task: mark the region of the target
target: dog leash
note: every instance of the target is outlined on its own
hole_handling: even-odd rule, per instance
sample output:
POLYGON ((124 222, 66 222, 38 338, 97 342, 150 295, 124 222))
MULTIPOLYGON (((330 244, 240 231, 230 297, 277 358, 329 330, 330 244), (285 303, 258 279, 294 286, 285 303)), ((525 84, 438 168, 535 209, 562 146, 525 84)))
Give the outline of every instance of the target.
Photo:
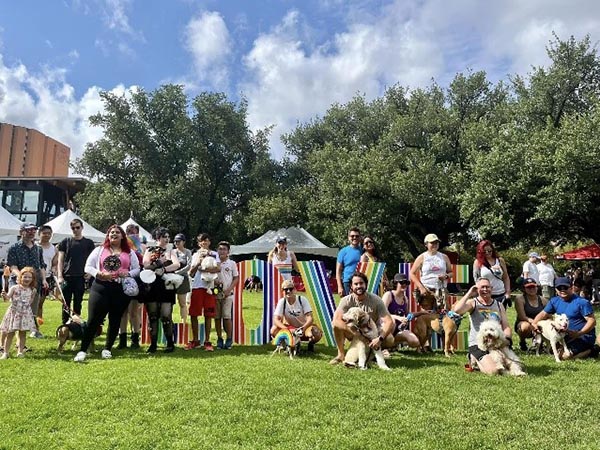
POLYGON ((64 296, 61 285, 60 284, 55 274, 53 277, 55 281, 56 286, 60 294, 60 300, 62 304, 63 308, 64 311, 68 314, 69 318, 73 319, 73 312, 66 302, 64 296))

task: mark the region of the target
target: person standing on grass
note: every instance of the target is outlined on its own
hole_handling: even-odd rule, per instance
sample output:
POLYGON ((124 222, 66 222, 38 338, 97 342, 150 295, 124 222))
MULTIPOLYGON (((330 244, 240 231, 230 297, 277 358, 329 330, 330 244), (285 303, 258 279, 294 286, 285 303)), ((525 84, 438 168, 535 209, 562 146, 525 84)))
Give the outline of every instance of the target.
POLYGON ((469 313, 470 323, 470 328, 468 341, 469 347, 469 360, 472 367, 477 367, 482 373, 489 374, 496 374, 498 370, 497 366, 489 352, 480 350, 477 344, 477 337, 481 324, 486 320, 495 320, 499 322, 503 330, 505 336, 512 345, 512 331, 509 325, 505 309, 502 304, 492 297, 491 292, 492 287, 490 281, 486 278, 479 278, 476 282, 460 300, 452 307, 452 311, 462 316, 466 313, 469 313))
MULTIPOLYGON (((374 240, 372 237, 368 235, 364 237, 363 242, 364 253, 361 255, 360 262, 383 262, 381 256, 374 240)), ((379 287, 376 294, 381 296, 385 292, 389 285, 389 281, 385 273, 384 273, 379 287)))
POLYGON ((227 350, 231 349, 233 342, 233 324, 232 320, 233 316, 234 289, 237 284, 239 279, 239 275, 236 263, 229 258, 230 247, 230 243, 226 241, 219 242, 217 251, 221 268, 219 276, 219 281, 221 285, 221 293, 216 296, 216 310, 215 325, 217 336, 217 348, 227 350), (227 339, 223 342, 222 333, 224 327, 227 339))
POLYGON ((476 280, 483 277, 489 280, 492 287, 492 297, 502 303, 505 308, 512 306, 509 274, 504 259, 498 255, 491 241, 487 240, 483 240, 477 245, 476 252, 476 258, 473 264, 473 278, 476 280))
POLYGON ((540 285, 539 272, 536 264, 540 261, 540 255, 536 252, 531 252, 528 256, 528 260, 524 262, 522 272, 522 278, 533 278, 539 286, 540 285))
MULTIPOLYGON (((35 235, 38 228, 32 223, 26 222, 21 225, 20 229, 21 239, 17 242, 9 247, 8 251, 7 262, 11 270, 11 276, 9 280, 9 286, 15 285, 21 270, 25 267, 32 267, 35 271, 36 286, 33 286, 35 293, 31 306, 32 311, 35 317, 38 311, 40 292, 44 289, 48 289, 48 284, 46 280, 46 265, 44 261, 42 248, 34 243, 35 235)), ((33 332, 35 337, 39 338, 43 337, 39 330, 36 322, 33 332)), ((0 343, 2 340, 2 333, 0 333, 0 343)))
POLYGON ((539 275, 539 279, 542 290, 542 296, 547 300, 554 296, 554 281, 557 277, 557 276, 553 267, 548 261, 548 256, 543 253, 540 257, 540 261, 536 266, 538 270, 539 275))
MULTIPOLYGON (((70 227, 72 231, 72 236, 64 239, 59 243, 58 248, 57 278, 58 282, 61 286, 65 303, 70 309, 73 300, 73 312, 81 316, 83 296, 85 291, 85 264, 88 257, 95 248, 93 241, 83 236, 83 223, 80 219, 76 218, 70 222, 70 227)), ((63 310, 62 315, 63 324, 69 320, 70 316, 68 311, 63 310)))
MULTIPOLYGON (((276 244, 274 249, 269 252, 267 259, 268 262, 272 264, 276 267, 280 265, 291 265, 293 270, 298 271, 298 267, 297 260, 295 253, 287 248, 288 244, 287 237, 283 236, 278 236, 276 239, 276 244)), ((281 275, 285 279, 291 279, 291 273, 285 273, 281 275)))
POLYGON ((422 296, 439 288, 446 289, 447 281, 452 276, 452 267, 449 259, 446 254, 439 252, 440 241, 436 234, 429 234, 425 236, 424 241, 427 251, 418 256, 412 266, 410 272, 410 279, 415 285, 415 297, 419 303, 422 296))
POLYGON ((344 346, 346 339, 350 340, 354 337, 354 333, 350 327, 344 322, 343 315, 352 307, 358 307, 367 312, 373 321, 379 325, 381 330, 380 335, 372 340, 369 344, 371 348, 376 349, 382 347, 391 349, 394 345, 394 340, 392 333, 394 327, 394 323, 382 300, 377 296, 367 292, 368 278, 364 273, 358 272, 354 272, 351 278, 351 293, 341 299, 339 304, 334 313, 332 322, 337 351, 337 356, 329 362, 333 365, 344 362, 345 352, 344 346))
POLYGON ((56 282, 53 276, 57 273, 56 269, 58 257, 58 253, 55 246, 51 242, 53 232, 51 227, 47 225, 42 225, 38 231, 39 237, 39 246, 42 248, 43 258, 46 265, 46 281, 48 285, 48 289, 42 289, 40 295, 40 299, 38 307, 37 318, 38 326, 43 325, 43 306, 46 298, 56 287, 56 282))
POLYGON ((210 335, 212 323, 212 319, 216 316, 216 297, 208 288, 207 283, 202 279, 201 272, 214 273, 220 273, 221 269, 219 264, 214 268, 202 270, 201 265, 204 258, 209 257, 213 257, 218 261, 219 257, 217 253, 210 249, 211 239, 207 233, 201 233, 197 238, 200 248, 193 256, 189 274, 193 278, 192 291, 190 302, 189 314, 192 331, 192 341, 188 342, 185 349, 190 350, 200 346, 199 335, 198 316, 204 315, 205 319, 205 329, 204 350, 213 352, 214 349, 210 341, 210 335))
POLYGON ((180 264, 180 268, 175 273, 184 277, 182 284, 179 287, 176 292, 177 297, 177 301, 179 305, 181 321, 183 323, 187 323, 188 310, 187 303, 189 294, 191 290, 190 282, 190 278, 188 273, 191 266, 192 254, 189 249, 185 248, 186 238, 184 234, 179 233, 174 237, 175 252, 180 264))
POLYGON ((35 330, 35 318, 31 306, 36 294, 36 277, 35 270, 31 267, 24 267, 19 274, 17 284, 13 286, 9 289, 8 294, 2 292, 3 299, 11 303, 5 314, 0 326, 0 330, 5 336, 2 353, 0 359, 7 359, 9 355, 15 333, 19 333, 17 342, 18 350, 17 357, 23 357, 25 353, 26 333, 31 330, 35 330))
POLYGON ((87 351, 98 329, 108 314, 108 327, 105 346, 101 353, 103 360, 112 358, 111 350, 119 330, 121 318, 129 303, 129 298, 123 291, 122 281, 123 277, 136 277, 140 271, 139 262, 135 252, 131 250, 124 230, 118 225, 114 224, 109 227, 103 244, 93 250, 86 260, 84 268, 85 272, 94 278, 89 294, 88 305, 88 316, 87 325, 84 329, 80 350, 74 358, 74 362, 84 362, 87 356, 87 351))
POLYGON ((304 297, 296 294, 293 280, 284 280, 281 287, 284 295, 278 302, 274 312, 273 322, 274 324, 270 331, 271 338, 274 338, 280 330, 291 328, 293 329, 302 328, 303 332, 301 339, 303 341, 308 341, 308 352, 314 352, 314 346, 322 337, 323 333, 313 322, 312 309, 308 300, 304 297))
POLYGON ((151 339, 151 344, 148 349, 148 354, 157 352, 158 336, 158 321, 160 316, 166 341, 165 353, 170 353, 175 351, 172 313, 176 298, 176 291, 168 289, 162 277, 163 273, 174 273, 179 269, 180 265, 174 250, 168 250, 170 235, 166 228, 158 227, 153 234, 158 246, 147 248, 143 258, 143 268, 149 270, 153 270, 156 275, 155 280, 149 285, 149 289, 141 296, 141 300, 145 303, 148 316, 148 327, 151 339))
POLYGON ((538 330, 538 321, 548 319, 555 314, 566 314, 569 320, 568 335, 566 339, 566 346, 568 350, 561 349, 559 357, 563 359, 584 358, 590 356, 597 356, 599 350, 594 346, 596 338, 596 334, 595 330, 596 322, 594 311, 592 306, 589 301, 578 296, 573 293, 571 281, 566 277, 560 277, 555 280, 556 296, 552 297, 541 312, 537 314, 532 324, 533 329, 538 330))
POLYGON ((526 278, 523 282, 523 286, 524 294, 515 296, 515 309, 517 313, 516 323, 514 328, 520 339, 520 348, 523 352, 528 349, 526 339, 533 337, 533 322, 535 318, 544 308, 548 301, 542 296, 538 294, 538 286, 533 278, 526 278))
POLYGON ((349 245, 340 250, 337 257, 336 268, 336 277, 338 290, 338 294, 341 296, 349 295, 350 291, 351 279, 358 263, 359 263, 363 250, 361 243, 361 237, 360 230, 356 227, 354 227, 349 230, 348 235, 349 245))

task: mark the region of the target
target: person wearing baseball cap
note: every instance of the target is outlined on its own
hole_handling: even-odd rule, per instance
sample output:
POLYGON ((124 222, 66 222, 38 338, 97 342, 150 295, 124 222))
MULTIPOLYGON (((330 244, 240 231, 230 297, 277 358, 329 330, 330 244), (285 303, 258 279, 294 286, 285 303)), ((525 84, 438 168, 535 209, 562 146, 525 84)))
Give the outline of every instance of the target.
POLYGON ((284 279, 292 279, 292 274, 289 269, 290 267, 298 272, 298 265, 296 256, 294 252, 288 249, 288 240, 286 236, 276 236, 276 246, 268 253, 267 261, 275 266, 286 266, 289 270, 282 270, 281 274, 284 279))
POLYGON ((515 297, 515 308, 517 316, 514 328, 520 339, 520 348, 523 352, 527 350, 527 339, 533 337, 533 330, 532 323, 535 318, 543 309, 548 301, 538 293, 538 285, 533 278, 527 278, 523 280, 523 291, 524 293, 515 297))
POLYGON ((540 285, 539 272, 536 264, 540 261, 540 255, 536 252, 530 252, 528 255, 528 260, 523 264, 522 275, 523 278, 533 278, 536 282, 538 286, 540 285))
POLYGON ((446 288, 448 279, 452 276, 452 267, 448 256, 443 253, 439 252, 440 240, 436 234, 427 234, 424 239, 424 243, 427 250, 417 257, 411 268, 410 275, 410 279, 415 285, 415 296, 418 302, 421 295, 435 290, 439 288, 446 288))
POLYGON ((548 303, 540 313, 534 319, 532 325, 534 329, 538 329, 538 321, 549 319, 553 314, 566 314, 569 320, 568 333, 566 340, 566 349, 561 350, 559 356, 562 360, 576 358, 584 358, 590 356, 597 356, 599 348, 595 346, 596 335, 595 330, 596 321, 593 307, 589 301, 574 294, 572 288, 572 284, 570 279, 566 277, 559 277, 555 281, 556 296, 552 297, 548 303))
POLYGON ((278 302, 274 312, 273 322, 274 324, 270 331, 271 337, 275 337, 280 330, 291 328, 295 329, 302 328, 302 341, 308 341, 308 352, 314 352, 314 345, 322 338, 322 332, 313 322, 312 309, 309 302, 305 297, 296 294, 294 282, 290 279, 287 279, 282 282, 281 288, 284 295, 278 302))

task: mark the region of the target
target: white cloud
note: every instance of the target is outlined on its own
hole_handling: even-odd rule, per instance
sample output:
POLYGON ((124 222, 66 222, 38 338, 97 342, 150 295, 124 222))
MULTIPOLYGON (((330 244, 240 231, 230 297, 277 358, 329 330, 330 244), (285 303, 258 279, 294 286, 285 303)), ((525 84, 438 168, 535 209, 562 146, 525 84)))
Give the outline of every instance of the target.
POLYGON ((228 29, 222 16, 217 12, 204 12, 198 17, 191 19, 185 28, 184 37, 186 49, 192 54, 195 71, 198 79, 209 84, 211 88, 222 90, 227 88, 229 74, 227 66, 231 52, 232 43, 228 29))
POLYGON ((491 81, 506 79, 508 74, 528 72, 532 65, 543 65, 548 63, 545 48, 554 30, 562 40, 572 34, 579 39, 587 33, 597 40, 600 27, 600 3, 582 0, 567 3, 556 0, 507 0, 500 2, 425 0, 419 3, 396 0, 389 3, 356 1, 346 5, 345 13, 346 27, 316 46, 307 34, 310 30, 303 15, 295 10, 289 11, 274 28, 256 38, 251 49, 243 58, 247 77, 239 84, 249 103, 249 122, 253 129, 275 124, 271 144, 275 156, 280 157, 283 149, 279 139, 280 134, 289 131, 298 123, 324 113, 333 102, 346 102, 358 93, 364 93, 368 99, 381 95, 385 88, 396 83, 412 88, 428 86, 433 77, 444 86, 458 73, 469 69, 486 71, 491 81))
MULTIPOLYGON (((86 143, 95 141, 103 135, 99 128, 91 127, 88 120, 89 116, 101 111, 103 107, 99 94, 102 88, 90 86, 81 98, 76 98, 74 88, 65 80, 65 70, 60 68, 47 68, 39 73, 32 73, 22 64, 11 67, 5 66, 0 53, 0 121, 35 129, 71 147, 71 159, 81 156, 86 143)), ((122 85, 118 85, 110 91, 121 95, 129 90, 122 85)))

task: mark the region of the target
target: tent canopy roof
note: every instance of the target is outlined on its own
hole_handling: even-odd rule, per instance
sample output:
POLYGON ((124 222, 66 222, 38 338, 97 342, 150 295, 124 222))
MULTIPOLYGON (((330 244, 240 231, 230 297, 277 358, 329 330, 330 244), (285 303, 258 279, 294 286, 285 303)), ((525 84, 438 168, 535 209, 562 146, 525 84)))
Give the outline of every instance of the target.
POLYGON ((19 220, 8 211, 0 206, 0 235, 14 235, 16 236, 20 234, 20 227, 22 222, 19 220))
POLYGON ((244 245, 231 245, 231 255, 257 254, 268 253, 275 247, 277 237, 287 237, 288 249, 297 253, 311 254, 332 257, 336 257, 338 252, 337 248, 329 248, 301 227, 290 227, 269 231, 258 238, 244 245))
POLYGON ((101 232, 79 217, 76 213, 69 209, 64 212, 60 215, 45 224, 51 227, 53 231, 53 235, 51 241, 53 243, 58 243, 64 239, 73 235, 70 226, 70 222, 75 219, 81 220, 83 224, 83 236, 88 238, 97 243, 103 242, 105 238, 105 233, 101 232))
POLYGON ((556 256, 557 259, 572 260, 596 260, 600 259, 600 246, 595 243, 590 245, 589 245, 560 254, 556 256))
POLYGON ((131 224, 135 225, 140 228, 139 229, 139 235, 144 238, 145 238, 147 243, 151 245, 155 243, 155 242, 150 232, 149 232, 140 225, 132 218, 131 217, 120 226, 125 230, 126 230, 127 226, 131 224))

